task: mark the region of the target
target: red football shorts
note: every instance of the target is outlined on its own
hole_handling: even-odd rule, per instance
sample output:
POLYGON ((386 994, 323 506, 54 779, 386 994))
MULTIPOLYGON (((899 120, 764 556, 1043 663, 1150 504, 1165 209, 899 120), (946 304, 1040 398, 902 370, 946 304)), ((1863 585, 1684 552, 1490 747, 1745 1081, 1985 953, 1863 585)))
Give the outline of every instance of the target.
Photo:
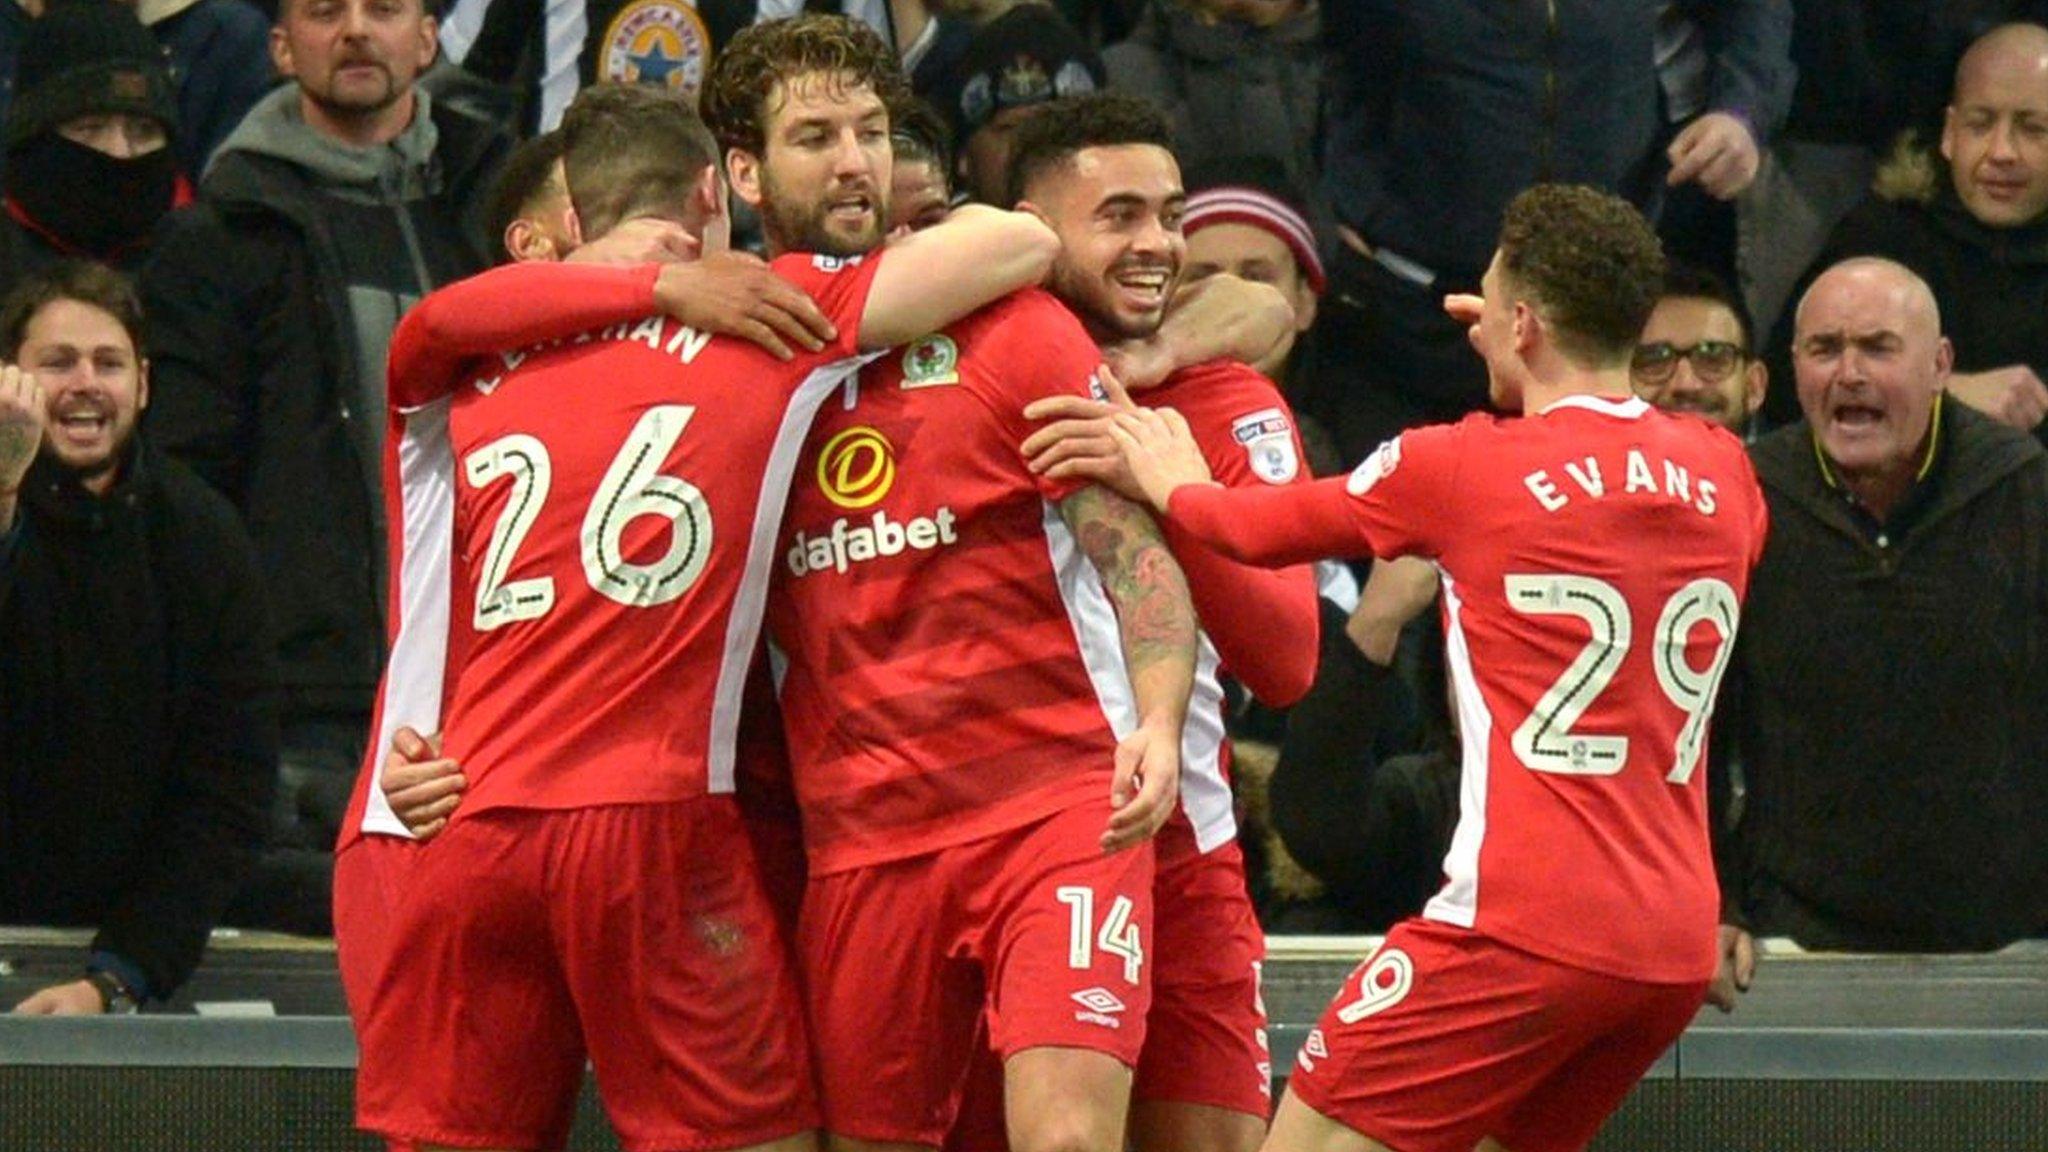
POLYGON ((1585 1147, 1647 1069, 1678 1038, 1702 1005, 1707 984, 1651 984, 1595 973, 1518 951, 1468 929, 1414 918, 1395 926, 1379 949, 1355 970, 1303 1045, 1288 1090, 1315 1111, 1402 1152, 1467 1152, 1488 1136, 1517 1152, 1567 1152, 1585 1147))
MULTIPOLYGON (((1204 855, 1197 849, 1192 826, 1179 812, 1157 835, 1153 945, 1148 950, 1152 972, 1152 1002, 1133 1087, 1133 1100, 1206 1105, 1268 1118, 1271 1111, 1271 1067, 1259 981, 1265 944, 1246 889, 1241 849, 1234 840, 1204 855)), ((944 1142, 945 1152, 1006 1152, 1008 1145, 1003 1103, 1003 1072, 999 1060, 986 1045, 978 1047, 959 1113, 944 1142)))
POLYGON ((1203 855, 1196 847, 1192 826, 1177 815, 1158 835, 1152 1007, 1147 1020, 1147 1040, 1138 1065, 1132 1097, 1136 1100, 1207 1105, 1267 1118, 1271 1115, 1271 1064, 1259 981, 1266 945, 1247 890, 1242 852, 1235 839, 1203 855))
POLYGON ((816 1128, 817 1117, 793 965, 765 896, 733 797, 721 794, 672 804, 621 805, 567 810, 491 810, 457 822, 416 852, 405 893, 393 910, 391 949, 361 1036, 357 1123, 389 1137, 458 1145, 549 1148, 565 1140, 588 1053, 609 1116, 628 1152, 745 1146, 816 1128))
POLYGON ((391 913, 406 885, 406 879, 417 844, 409 838, 369 832, 339 851, 334 860, 332 903, 334 937, 343 992, 352 1018, 360 1029, 388 948, 391 913))
POLYGON ((827 1131, 846 1137, 938 1146, 953 1119, 985 1009, 989 1044, 1002 1059, 1027 1049, 1048 1046, 1090 1049, 1134 1065, 1143 1040, 1150 998, 1153 856, 1151 844, 1106 856, 1097 843, 1109 816, 1106 798, 1008 832, 911 858, 811 878, 802 909, 799 948, 809 1005, 827 1131))

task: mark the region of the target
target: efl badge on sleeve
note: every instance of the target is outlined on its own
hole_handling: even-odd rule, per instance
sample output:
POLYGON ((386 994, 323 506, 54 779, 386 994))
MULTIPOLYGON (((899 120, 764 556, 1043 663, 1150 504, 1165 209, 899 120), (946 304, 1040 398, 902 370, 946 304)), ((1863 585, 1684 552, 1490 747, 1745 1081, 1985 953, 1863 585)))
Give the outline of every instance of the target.
POLYGON ((623 6, 607 28, 601 44, 597 80, 646 84, 679 93, 695 104, 711 58, 711 39, 706 25, 693 6, 684 0, 632 0, 623 6))
POLYGON ((1239 417, 1232 424, 1232 437, 1246 451, 1251 469, 1256 476, 1267 483, 1277 485, 1289 483, 1298 475, 1299 463, 1290 422, 1280 409, 1270 408, 1239 417))
POLYGON ((958 383, 958 350, 953 340, 942 334, 931 334, 908 345, 902 360, 902 388, 907 389, 954 384, 958 383))

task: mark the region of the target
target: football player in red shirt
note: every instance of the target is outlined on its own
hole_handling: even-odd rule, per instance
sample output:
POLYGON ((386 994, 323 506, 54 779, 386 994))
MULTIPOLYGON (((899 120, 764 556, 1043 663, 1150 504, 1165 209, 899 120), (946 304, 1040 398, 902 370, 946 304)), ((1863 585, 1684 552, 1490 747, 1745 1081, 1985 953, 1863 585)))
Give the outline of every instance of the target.
POLYGON ((1476 1146, 1542 1152, 1581 1148, 1698 1010, 1716 966, 1718 897, 1708 840, 1702 766, 1707 725, 1767 516, 1741 442, 1706 421, 1660 413, 1629 393, 1629 356, 1656 298, 1663 262, 1653 233, 1626 203, 1589 189, 1543 185, 1511 203, 1482 297, 1451 300, 1488 367, 1494 403, 1520 416, 1475 415, 1454 425, 1414 429, 1382 445, 1348 477, 1269 491, 1220 488, 1178 414, 1138 409, 1115 417, 1121 467, 1173 528, 1249 562, 1281 564, 1337 555, 1426 556, 1442 571, 1446 645, 1464 746, 1461 813, 1438 894, 1361 965, 1304 1044, 1266 1146, 1296 1152, 1466 1152, 1476 1146))
MULTIPOLYGON (((823 350, 780 365, 768 354, 656 316, 501 356, 448 403, 446 370, 394 378, 392 400, 401 409, 391 462, 400 554, 393 568, 399 620, 380 710, 380 745, 403 723, 431 729, 446 710, 448 751, 469 766, 467 801, 436 846, 413 861, 392 909, 391 938, 367 1000, 360 1108, 365 1124, 400 1139, 528 1148, 560 1140, 589 1047, 615 1123, 633 1147, 807 1145, 815 1121, 792 978, 731 807, 734 724, 789 467, 811 407, 858 366, 858 345, 897 342, 1042 274, 1052 239, 1029 218, 989 211, 868 262, 789 256, 777 268, 818 291, 837 333, 823 350), (577 419, 562 420, 562 396, 576 397, 577 419)), ((668 214, 696 236, 724 205, 712 147, 622 122, 592 128, 584 167, 611 168, 594 196, 578 196, 579 146, 572 133, 566 164, 573 196, 596 228, 633 215, 668 214)), ((526 269, 471 291, 514 313, 532 306, 526 269)), ((653 310, 662 278, 634 271, 643 311, 653 310)), ((858 152, 858 128, 839 133, 858 152)))
MULTIPOLYGON (((1319 621, 1313 572, 1306 564, 1278 572, 1238 563, 1169 530, 1167 540, 1186 573, 1205 639, 1184 741, 1181 806, 1159 836, 1153 957, 1154 998, 1133 1089, 1131 1137, 1139 1150, 1247 1152, 1258 1147, 1270 1109, 1271 1070, 1259 984, 1265 946, 1248 895, 1228 782, 1218 662, 1265 702, 1285 707, 1306 691, 1314 672, 1319 621)), ((1063 242, 1050 283, 1105 348, 1154 336, 1162 322, 1164 296, 1155 288, 1176 282, 1186 252, 1179 221, 1185 198, 1165 116, 1145 101, 1115 93, 1056 100, 1020 125, 1013 145, 1011 186, 1022 205, 1048 219, 1063 242)), ((1239 360, 1218 359, 1184 368, 1135 395, 1142 405, 1174 405, 1187 416, 1215 474, 1229 484, 1264 487, 1307 481, 1291 411, 1269 380, 1239 360)), ((1026 416, 1052 421, 1022 445, 1036 469, 1064 479, 1066 455, 1103 442, 1110 405, 1094 398, 1053 397, 1027 407, 1026 416)), ((977 1090, 947 1146, 963 1150, 1004 1147, 1004 1132, 989 1116, 992 1091, 977 1090)))

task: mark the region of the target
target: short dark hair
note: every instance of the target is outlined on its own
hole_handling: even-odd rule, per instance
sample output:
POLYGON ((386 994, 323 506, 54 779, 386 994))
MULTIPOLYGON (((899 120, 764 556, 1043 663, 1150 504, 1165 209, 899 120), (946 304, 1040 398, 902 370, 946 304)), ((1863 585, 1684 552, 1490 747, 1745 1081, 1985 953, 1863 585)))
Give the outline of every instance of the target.
POLYGON ((717 146, 706 126, 680 94, 646 85, 607 82, 584 89, 570 105, 560 125, 565 182, 587 238, 596 238, 634 216, 679 212, 687 205, 703 171, 717 162, 717 146))
POLYGON ((24 342, 29 324, 44 307, 63 299, 96 307, 114 317, 127 333, 138 359, 144 355, 145 335, 141 303, 134 285, 126 276, 100 263, 71 259, 27 275, 0 301, 0 360, 14 362, 24 342))
POLYGON ((1672 258, 1668 263, 1658 300, 1680 298, 1706 300, 1726 308, 1736 319, 1745 354, 1756 350, 1752 319, 1742 298, 1724 278, 1706 267, 1672 258))
POLYGON ((1031 183, 1087 148, 1135 145, 1154 145, 1172 151, 1172 123, 1161 109, 1145 99, 1123 93, 1101 92, 1057 99, 1044 104, 1024 119, 1013 135, 1006 191, 1011 206, 1022 200, 1031 183))
POLYGON ((767 102, 777 86, 811 74, 850 75, 856 85, 869 87, 892 112, 908 93, 908 85, 896 55, 876 32, 863 23, 833 14, 813 13, 749 26, 737 33, 715 60, 699 99, 703 115, 722 147, 760 155, 764 151, 770 112, 767 102))
POLYGON ((509 155, 492 186, 485 218, 487 234, 494 242, 499 240, 514 221, 521 217, 548 192, 555 164, 563 157, 563 138, 559 128, 521 142, 509 155))
POLYGON ((945 178, 950 180, 952 168, 952 150, 949 143, 949 133, 943 117, 927 102, 914 96, 908 96, 890 109, 892 143, 896 161, 928 162, 945 178))
POLYGON ((1528 293, 1550 326, 1559 348, 1576 361, 1604 366, 1628 361, 1659 296, 1666 265, 1660 243, 1641 213, 1617 196, 1583 185, 1541 184, 1517 194, 1506 210, 1499 243, 1503 271, 1516 287, 1528 293))

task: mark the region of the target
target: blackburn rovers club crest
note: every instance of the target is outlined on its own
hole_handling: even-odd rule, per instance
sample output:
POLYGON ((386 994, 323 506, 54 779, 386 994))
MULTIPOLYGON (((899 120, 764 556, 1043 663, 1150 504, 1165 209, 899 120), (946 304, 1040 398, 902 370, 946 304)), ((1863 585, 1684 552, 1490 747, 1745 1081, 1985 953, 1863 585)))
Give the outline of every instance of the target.
POLYGON ((956 384, 958 380, 958 350, 953 340, 942 334, 932 334, 912 343, 905 352, 902 361, 902 387, 906 389, 942 385, 956 384))
POLYGON ((597 80, 649 84, 682 94, 694 103, 708 68, 711 52, 709 30, 693 6, 683 0, 633 0, 620 9, 604 34, 597 80))
POLYGON ((1238 418, 1232 425, 1233 439, 1246 451, 1252 472, 1265 482, 1276 485, 1288 483, 1295 478, 1300 467, 1289 420, 1278 408, 1258 411, 1238 418))

